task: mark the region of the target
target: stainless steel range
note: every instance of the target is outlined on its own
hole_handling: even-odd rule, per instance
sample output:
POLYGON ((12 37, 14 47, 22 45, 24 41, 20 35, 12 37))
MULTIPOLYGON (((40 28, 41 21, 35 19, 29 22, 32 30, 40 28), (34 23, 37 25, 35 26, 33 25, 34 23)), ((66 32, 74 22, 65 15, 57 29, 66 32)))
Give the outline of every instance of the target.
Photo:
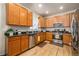
POLYGON ((53 44, 60 46, 63 46, 63 33, 65 29, 64 28, 64 27, 62 23, 55 23, 53 26, 54 30, 53 35, 54 33, 53 38, 53 44))

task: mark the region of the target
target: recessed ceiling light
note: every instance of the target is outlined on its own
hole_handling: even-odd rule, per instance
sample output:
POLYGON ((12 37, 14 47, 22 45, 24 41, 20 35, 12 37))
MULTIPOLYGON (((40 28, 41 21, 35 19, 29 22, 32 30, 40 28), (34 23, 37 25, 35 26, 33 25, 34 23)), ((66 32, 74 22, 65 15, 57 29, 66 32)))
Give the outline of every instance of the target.
POLYGON ((42 7, 42 4, 38 4, 38 7, 42 7))
POLYGON ((46 11, 46 14, 48 14, 48 11, 46 11))
POLYGON ((63 8, 63 6, 61 6, 58 8, 62 10, 63 8))

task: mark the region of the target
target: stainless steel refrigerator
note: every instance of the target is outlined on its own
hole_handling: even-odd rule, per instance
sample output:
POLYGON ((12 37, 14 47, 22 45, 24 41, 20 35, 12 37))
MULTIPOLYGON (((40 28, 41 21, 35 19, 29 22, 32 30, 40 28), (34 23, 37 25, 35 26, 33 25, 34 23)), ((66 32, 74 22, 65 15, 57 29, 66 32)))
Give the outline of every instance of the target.
POLYGON ((72 17, 71 26, 72 39, 72 44, 73 50, 72 51, 73 55, 77 55, 78 57, 79 53, 79 9, 76 9, 72 17), (75 53, 74 54, 74 52, 75 52, 75 53))

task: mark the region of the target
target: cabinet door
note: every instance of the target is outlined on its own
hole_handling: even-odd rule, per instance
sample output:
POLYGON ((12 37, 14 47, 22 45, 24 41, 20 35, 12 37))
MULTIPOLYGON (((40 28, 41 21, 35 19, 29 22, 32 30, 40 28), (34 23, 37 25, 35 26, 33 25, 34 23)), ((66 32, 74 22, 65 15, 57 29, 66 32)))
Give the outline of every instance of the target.
POLYGON ((64 17, 64 26, 67 27, 69 26, 69 14, 64 15, 65 19, 64 17))
POLYGON ((46 32, 46 40, 51 41, 53 40, 52 34, 53 36, 52 32, 46 32))
POLYGON ((63 37, 63 41, 64 43, 69 45, 70 43, 71 45, 71 35, 69 34, 64 34, 63 37))
POLYGON ((6 9, 7 7, 7 12, 6 10, 7 14, 6 13, 7 16, 7 24, 12 24, 10 25, 14 24, 14 9, 15 5, 10 3, 9 5, 8 3, 6 9))
POLYGON ((8 43, 8 55, 12 56, 11 55, 13 56, 16 55, 20 53, 20 37, 11 37, 7 40, 9 40, 8 43))
POLYGON ((69 26, 71 26, 71 24, 72 18, 74 13, 70 13, 69 16, 70 20, 69 18, 69 26))
POLYGON ((45 40, 45 32, 40 32, 39 36, 40 35, 41 42, 45 40))
POLYGON ((48 40, 51 41, 52 41, 53 37, 52 39, 52 32, 49 32, 48 35, 48 40))
POLYGON ((48 19, 46 19, 46 27, 50 27, 50 24, 48 19))
POLYGON ((71 23, 71 16, 72 18, 71 14, 67 14, 65 15, 64 16, 64 26, 66 27, 70 27, 71 23))
POLYGON ((39 36, 40 34, 41 43, 43 40, 43 32, 40 32, 39 36))
POLYGON ((46 27, 53 27, 53 25, 55 18, 48 18, 50 19, 46 19, 46 27))
POLYGON ((19 25, 19 6, 16 4, 15 4, 9 3, 11 4, 7 4, 7 23, 10 25, 19 25))
POLYGON ((28 21, 27 16, 27 12, 28 10, 21 7, 20 8, 20 25, 27 26, 28 21))
POLYGON ((21 50, 22 52, 28 49, 29 47, 29 39, 27 35, 23 35, 25 36, 21 36, 21 50))
POLYGON ((19 13, 19 9, 21 7, 16 4, 15 5, 14 10, 14 25, 20 25, 20 20, 19 15, 20 17, 19 13))
POLYGON ((32 20, 32 12, 28 11, 28 26, 32 26, 33 22, 32 24, 33 21, 32 20))
POLYGON ((35 40, 36 44, 39 44, 41 41, 40 33, 37 33, 35 36, 35 40))
POLYGON ((35 37, 35 44, 38 44, 38 34, 36 34, 35 37))
POLYGON ((48 40, 48 32, 46 32, 46 40, 48 40))
POLYGON ((39 17, 38 18, 39 23, 38 26, 41 27, 45 27, 45 21, 43 17, 41 16, 39 17))
POLYGON ((46 32, 43 32, 43 40, 47 39, 45 38, 46 36, 46 32))
POLYGON ((41 18, 42 17, 38 17, 38 26, 41 27, 41 22, 42 24, 41 18))

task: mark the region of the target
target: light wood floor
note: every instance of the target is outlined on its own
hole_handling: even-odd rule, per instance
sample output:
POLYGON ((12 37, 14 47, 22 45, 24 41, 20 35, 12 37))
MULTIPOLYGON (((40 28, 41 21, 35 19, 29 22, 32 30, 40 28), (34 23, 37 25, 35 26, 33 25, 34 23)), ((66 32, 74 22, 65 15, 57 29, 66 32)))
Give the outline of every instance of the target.
POLYGON ((46 41, 44 45, 40 47, 40 45, 37 46, 25 52, 18 56, 72 56, 72 48, 69 46, 65 45, 62 47, 57 46, 52 44, 50 44, 47 42, 46 41))

